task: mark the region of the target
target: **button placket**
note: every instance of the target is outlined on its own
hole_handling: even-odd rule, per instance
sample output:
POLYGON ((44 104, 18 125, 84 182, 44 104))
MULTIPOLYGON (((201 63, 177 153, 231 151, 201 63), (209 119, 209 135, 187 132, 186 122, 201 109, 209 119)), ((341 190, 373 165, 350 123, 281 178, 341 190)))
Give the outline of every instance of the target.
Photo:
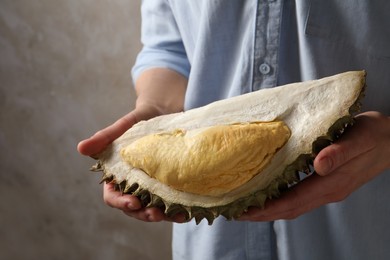
POLYGON ((252 89, 257 90, 263 88, 275 87, 277 83, 277 66, 278 48, 280 32, 282 9, 283 6, 282 1, 276 0, 259 0, 258 2, 256 22, 255 42, 254 57, 254 61, 252 89))

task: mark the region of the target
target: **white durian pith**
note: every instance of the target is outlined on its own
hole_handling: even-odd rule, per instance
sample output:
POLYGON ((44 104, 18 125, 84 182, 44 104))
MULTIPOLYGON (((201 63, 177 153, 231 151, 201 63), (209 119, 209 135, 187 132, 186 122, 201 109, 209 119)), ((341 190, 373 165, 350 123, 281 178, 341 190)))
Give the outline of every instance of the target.
POLYGON ((283 184, 293 181, 295 172, 301 170, 307 159, 314 157, 313 150, 320 150, 314 144, 323 145, 321 140, 330 141, 351 121, 351 108, 355 109, 365 83, 365 71, 352 71, 317 80, 295 83, 270 89, 266 89, 219 101, 210 104, 206 106, 180 113, 162 116, 138 123, 110 145, 105 151, 98 156, 99 161, 98 168, 104 170, 104 179, 113 181, 118 184, 125 184, 127 189, 136 187, 135 195, 148 197, 149 206, 164 206, 168 214, 186 211, 188 218, 194 217, 199 221, 203 218, 207 218, 211 222, 217 216, 222 214, 228 218, 236 217, 250 206, 262 206, 266 198, 273 195, 277 195, 279 184, 283 184), (291 133, 286 143, 279 147, 269 162, 248 180, 228 192, 216 192, 205 195, 182 191, 162 183, 141 170, 132 166, 122 158, 121 151, 143 137, 155 134, 174 132, 178 130, 185 131, 195 131, 206 128, 218 126, 225 126, 258 122, 272 122, 274 121, 282 122, 287 126, 291 133))

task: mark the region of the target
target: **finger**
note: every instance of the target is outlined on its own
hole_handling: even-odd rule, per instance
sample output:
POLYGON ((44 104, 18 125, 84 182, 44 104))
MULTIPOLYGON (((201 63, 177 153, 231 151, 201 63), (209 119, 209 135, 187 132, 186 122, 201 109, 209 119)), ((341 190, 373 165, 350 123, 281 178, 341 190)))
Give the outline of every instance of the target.
POLYGON ((103 151, 106 147, 130 128, 137 122, 137 119, 134 112, 130 112, 118 120, 113 124, 99 131, 91 137, 87 139, 80 142, 77 148, 80 153, 84 155, 91 156, 95 155, 103 151))
POLYGON ((140 220, 148 222, 159 222, 167 219, 167 218, 161 209, 153 207, 151 208, 144 208, 140 210, 135 211, 123 210, 124 213, 129 216, 137 219, 140 220))
POLYGON ((163 209, 152 207, 150 208, 143 208, 139 210, 134 211, 130 210, 123 210, 124 213, 129 216, 136 219, 148 222, 155 222, 166 221, 178 223, 183 223, 188 221, 185 214, 177 214, 171 217, 169 217, 164 213, 163 209))
POLYGON ((105 203, 110 206, 114 208, 115 208, 128 211, 135 211, 141 209, 142 207, 141 203, 137 197, 130 195, 123 194, 120 192, 115 190, 115 188, 114 184, 110 183, 104 183, 103 198, 105 203))
POLYGON ((367 131, 360 131, 360 127, 358 125, 359 121, 354 127, 353 127, 342 136, 339 141, 329 146, 324 148, 316 157, 314 161, 314 167, 317 173, 323 176, 328 174, 344 164, 357 157, 362 154, 366 153, 375 148, 375 142, 372 137, 371 133, 367 131))
POLYGON ((271 221, 278 219, 293 219, 302 214, 320 206, 327 202, 326 195, 322 195, 328 193, 325 189, 326 185, 322 185, 321 179, 326 178, 317 175, 313 175, 303 181, 286 192, 276 199, 268 200, 265 205, 264 209, 254 208, 249 208, 247 212, 240 217, 239 220, 271 221), (322 194, 317 197, 312 194, 322 194))
POLYGON ((129 195, 124 195, 120 192, 115 190, 114 184, 110 183, 104 185, 104 200, 106 204, 114 208, 120 209, 127 215, 140 220, 150 222, 158 222, 166 219, 165 214, 160 209, 156 208, 142 208, 141 202, 135 196, 129 195))

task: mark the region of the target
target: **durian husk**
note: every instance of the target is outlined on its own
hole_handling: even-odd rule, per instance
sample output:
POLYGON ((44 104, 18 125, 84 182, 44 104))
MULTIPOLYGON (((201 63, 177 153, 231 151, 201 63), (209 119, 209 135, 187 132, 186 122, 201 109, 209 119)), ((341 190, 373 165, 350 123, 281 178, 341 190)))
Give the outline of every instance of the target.
POLYGON ((290 84, 270 89, 266 89, 215 102, 206 106, 178 113, 158 117, 137 123, 123 135, 111 144, 105 151, 98 155, 98 162, 91 170, 104 172, 102 181, 115 183, 117 189, 126 194, 137 196, 145 207, 160 207, 168 217, 179 213, 184 214, 188 220, 195 219, 198 224, 205 217, 210 225, 216 217, 221 215, 230 220, 238 217, 250 207, 263 207, 266 199, 278 197, 281 191, 299 182, 298 172, 311 172, 311 166, 316 154, 323 148, 337 140, 342 134, 346 128, 354 123, 353 115, 359 111, 365 87, 365 71, 351 71, 320 79, 290 84), (227 194, 217 197, 197 195, 176 190, 151 178, 142 170, 134 168, 120 158, 120 150, 134 141, 146 135, 182 129, 190 130, 209 126, 275 120, 280 120, 286 123, 291 131, 291 136, 287 143, 277 152, 269 165, 247 183, 227 194))

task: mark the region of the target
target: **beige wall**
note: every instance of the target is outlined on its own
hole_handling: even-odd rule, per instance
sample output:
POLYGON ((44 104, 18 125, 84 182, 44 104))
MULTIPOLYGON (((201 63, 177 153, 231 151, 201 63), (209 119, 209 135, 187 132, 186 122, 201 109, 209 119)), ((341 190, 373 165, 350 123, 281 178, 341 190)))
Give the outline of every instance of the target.
POLYGON ((139 38, 139 1, 68 0, 64 1, 42 0, 38 1, 18 0, 1 0, 0 5, 0 179, 0 259, 170 259, 170 246, 171 232, 169 223, 142 223, 129 218, 120 212, 103 204, 99 174, 90 173, 88 169, 93 163, 92 159, 82 157, 76 151, 77 142, 117 119, 131 109, 134 102, 134 92, 131 85, 130 68, 140 47, 139 38))

